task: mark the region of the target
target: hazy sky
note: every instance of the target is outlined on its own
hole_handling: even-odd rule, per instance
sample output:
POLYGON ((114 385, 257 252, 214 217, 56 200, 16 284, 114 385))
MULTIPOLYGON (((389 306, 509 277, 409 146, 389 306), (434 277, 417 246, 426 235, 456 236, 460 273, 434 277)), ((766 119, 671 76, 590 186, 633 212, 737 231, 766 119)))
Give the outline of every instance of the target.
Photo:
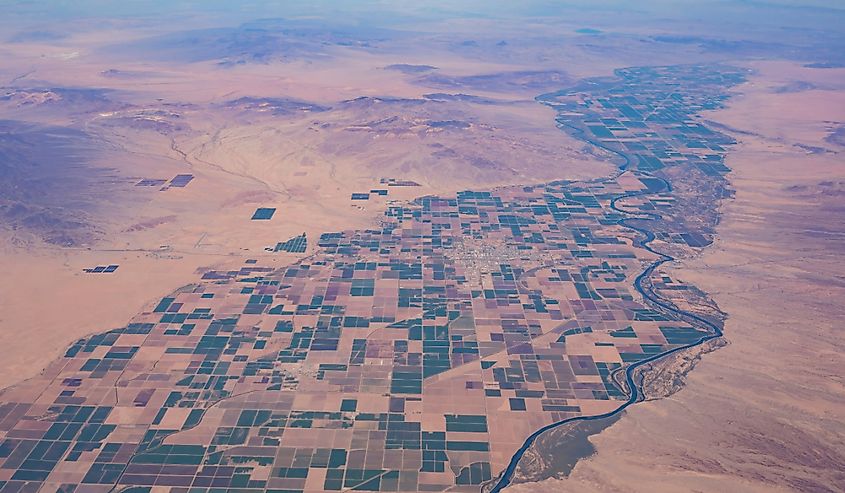
POLYGON ((0 2, 7 12, 65 17, 70 16, 169 15, 176 13, 219 14, 254 16, 298 15, 330 15, 337 12, 351 13, 386 12, 414 15, 452 15, 461 14, 494 15, 553 15, 557 12, 577 10, 608 10, 617 12, 646 11, 653 14, 694 15, 732 11, 770 11, 774 16, 790 10, 794 15, 797 10, 804 11, 804 15, 819 15, 811 11, 815 7, 845 12, 845 4, 840 0, 651 0, 633 2, 626 0, 521 0, 517 2, 497 0, 431 0, 423 1, 401 0, 313 0, 309 1, 273 0, 126 0, 118 2, 111 0, 8 0, 0 2))
MULTIPOLYGON (((399 29, 441 28, 445 21, 479 18, 509 24, 512 32, 518 31, 523 22, 542 22, 552 26, 560 24, 561 33, 572 32, 573 26, 597 28, 604 31, 632 34, 661 34, 692 35, 713 39, 782 43, 799 38, 805 49, 815 44, 827 50, 840 45, 845 49, 845 4, 840 0, 651 0, 633 2, 629 0, 507 0, 313 0, 309 1, 271 0, 61 0, 47 1, 25 0, 1 0, 5 14, 0 19, 0 40, 20 36, 28 31, 75 30, 74 24, 56 25, 56 20, 85 19, 89 22, 86 28, 96 27, 97 19, 127 19, 166 31, 211 27, 233 27, 248 21, 265 18, 312 19, 327 26, 350 25, 399 29)), ((444 29, 458 29, 450 24, 444 29)))

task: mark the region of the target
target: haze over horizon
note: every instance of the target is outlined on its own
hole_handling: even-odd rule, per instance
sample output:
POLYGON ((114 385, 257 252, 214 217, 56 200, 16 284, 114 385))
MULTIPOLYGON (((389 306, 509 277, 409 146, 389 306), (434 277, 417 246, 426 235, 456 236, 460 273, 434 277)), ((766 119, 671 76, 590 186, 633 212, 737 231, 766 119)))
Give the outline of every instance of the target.
POLYGON ((827 0, 479 1, 50 1, 4 1, 0 29, 0 396, 0 493, 235 492, 427 491, 458 492, 845 492, 845 384, 842 379, 845 209, 845 5, 827 0))

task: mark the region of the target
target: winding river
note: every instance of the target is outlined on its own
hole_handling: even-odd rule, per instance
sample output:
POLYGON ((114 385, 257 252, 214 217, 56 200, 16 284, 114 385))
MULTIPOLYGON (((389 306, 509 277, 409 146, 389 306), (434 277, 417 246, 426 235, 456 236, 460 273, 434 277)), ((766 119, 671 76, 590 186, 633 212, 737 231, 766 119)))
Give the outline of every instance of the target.
MULTIPOLYGON (((654 292, 653 285, 643 286, 643 280, 648 278, 654 271, 664 264, 676 260, 671 256, 655 250, 651 245, 656 235, 648 229, 631 224, 631 220, 652 221, 661 219, 661 215, 654 213, 632 213, 621 208, 616 204, 620 200, 637 196, 643 196, 665 191, 672 191, 671 184, 666 180, 644 171, 638 171, 643 175, 660 181, 664 187, 659 190, 647 189, 620 195, 611 200, 610 207, 615 211, 628 216, 618 222, 623 226, 642 235, 639 246, 659 257, 656 261, 647 266, 635 279, 633 285, 647 303, 665 313, 679 318, 709 333, 695 341, 643 359, 617 370, 617 374, 624 370, 624 378, 627 388, 628 398, 612 411, 603 414, 579 416, 565 419, 545 426, 537 430, 528 437, 514 454, 505 470, 490 482, 482 490, 488 493, 498 493, 511 484, 519 462, 538 437, 547 431, 569 423, 605 419, 621 413, 630 406, 640 401, 644 394, 641 385, 636 378, 636 371, 643 366, 670 355, 702 344, 723 335, 722 329, 716 324, 694 313, 680 309, 665 301, 654 292)), ((558 120, 558 127, 566 126, 582 140, 622 158, 622 162, 614 174, 593 181, 593 183, 605 183, 616 179, 629 170, 631 163, 630 157, 595 140, 588 137, 582 129, 567 124, 558 120)), ((554 106, 551 102, 540 96, 536 99, 543 104, 554 106)))

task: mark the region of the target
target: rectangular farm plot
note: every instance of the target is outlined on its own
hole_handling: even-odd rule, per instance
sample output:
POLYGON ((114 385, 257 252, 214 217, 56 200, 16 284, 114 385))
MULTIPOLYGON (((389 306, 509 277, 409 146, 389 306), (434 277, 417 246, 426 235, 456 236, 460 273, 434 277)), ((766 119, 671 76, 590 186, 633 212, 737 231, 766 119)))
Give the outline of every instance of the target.
POLYGON ((102 265, 91 268, 86 268, 82 270, 86 273, 94 273, 98 274, 103 273, 113 273, 118 269, 119 265, 116 264, 102 265))
POLYGON ((276 211, 276 208, 257 208, 250 220, 268 220, 272 219, 276 211))
POLYGON ((169 186, 171 187, 182 188, 188 185, 194 178, 194 176, 190 174, 178 174, 170 181, 169 186))

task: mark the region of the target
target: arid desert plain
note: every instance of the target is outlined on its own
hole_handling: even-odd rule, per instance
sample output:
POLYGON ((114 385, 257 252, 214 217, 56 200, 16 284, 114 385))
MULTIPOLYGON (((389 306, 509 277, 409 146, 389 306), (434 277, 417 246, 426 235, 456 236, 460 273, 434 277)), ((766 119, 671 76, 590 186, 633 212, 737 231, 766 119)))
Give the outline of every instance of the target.
POLYGON ((82 2, 13 1, 0 7, 0 433, 0 492, 324 492, 328 491, 575 492, 845 492, 845 266, 845 10, 835 2, 746 1, 664 2, 396 2, 82 2))

